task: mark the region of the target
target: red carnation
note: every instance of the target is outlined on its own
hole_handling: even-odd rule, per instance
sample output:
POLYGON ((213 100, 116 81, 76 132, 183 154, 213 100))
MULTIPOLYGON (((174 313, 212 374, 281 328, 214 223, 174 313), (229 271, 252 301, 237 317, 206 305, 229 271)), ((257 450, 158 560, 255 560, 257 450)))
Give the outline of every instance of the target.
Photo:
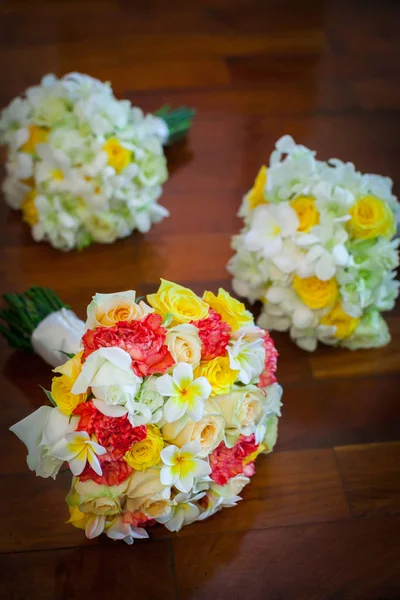
POLYGON ((94 405, 93 402, 89 401, 78 405, 74 411, 74 415, 80 415, 77 431, 87 431, 90 436, 95 435, 99 444, 106 448, 108 452, 112 452, 114 459, 123 456, 129 449, 133 443, 141 441, 146 438, 146 426, 132 427, 128 419, 127 415, 120 417, 109 417, 100 412, 94 405))
POLYGON ((267 387, 277 381, 275 374, 277 368, 277 364, 278 352, 275 347, 272 339, 268 331, 266 331, 263 338, 263 346, 265 350, 265 359, 264 370, 260 377, 258 384, 257 383, 258 387, 263 388, 267 387))
POLYGON ((162 326, 162 317, 157 314, 150 314, 140 320, 128 322, 121 321, 112 327, 102 327, 87 331, 82 339, 84 346, 84 360, 94 351, 104 347, 119 347, 129 353, 132 359, 132 368, 139 377, 151 375, 157 373, 163 373, 175 363, 167 347, 164 343, 166 338, 166 330, 162 326))
POLYGON ((241 435, 233 448, 228 448, 223 441, 219 445, 210 456, 210 465, 212 469, 210 476, 217 484, 224 485, 232 478, 239 474, 243 474, 250 478, 255 473, 254 461, 244 465, 243 462, 245 458, 257 450, 258 446, 255 441, 255 437, 253 433, 250 437, 241 435))
POLYGON ((116 455, 108 451, 106 454, 97 456, 102 469, 102 474, 100 477, 87 462, 85 468, 79 477, 80 481, 92 480, 99 485, 105 485, 109 486, 118 485, 124 481, 129 476, 133 470, 125 461, 120 454, 116 455))
POLYGON ((191 321, 198 329, 199 336, 202 343, 202 360, 211 360, 226 353, 226 349, 230 338, 231 328, 227 323, 223 321, 221 316, 212 309, 210 308, 208 317, 195 322, 191 321))

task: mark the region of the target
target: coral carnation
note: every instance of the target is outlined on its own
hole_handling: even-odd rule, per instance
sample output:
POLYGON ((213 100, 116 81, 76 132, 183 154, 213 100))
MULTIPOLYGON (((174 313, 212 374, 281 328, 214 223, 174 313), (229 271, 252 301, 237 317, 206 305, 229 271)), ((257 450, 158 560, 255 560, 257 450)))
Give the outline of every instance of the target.
POLYGON ((92 401, 80 404, 74 411, 74 414, 80 416, 77 431, 87 431, 90 436, 95 435, 99 444, 105 447, 109 452, 113 452, 114 458, 119 458, 123 456, 135 442, 143 441, 146 437, 146 426, 132 427, 128 419, 127 415, 120 417, 109 417, 100 412, 94 405, 92 401))
POLYGON ((275 374, 277 368, 277 364, 278 352, 275 347, 274 343, 268 331, 266 331, 263 338, 263 346, 265 350, 265 359, 264 370, 259 379, 258 387, 263 388, 267 387, 277 381, 275 374))
POLYGON ((108 453, 98 457, 102 470, 102 474, 101 476, 96 473, 88 463, 79 478, 81 481, 92 480, 97 484, 111 486, 120 484, 131 474, 133 470, 120 455, 119 453, 106 452, 108 453))
POLYGON ((128 322, 121 321, 112 327, 102 327, 87 331, 82 339, 84 346, 84 359, 97 349, 104 347, 119 347, 129 353, 132 359, 132 368, 139 377, 151 375, 157 373, 163 373, 175 363, 165 343, 166 331, 162 325, 162 317, 157 314, 150 314, 140 320, 128 322))
POLYGON ((231 328, 227 323, 223 321, 221 315, 210 309, 208 317, 192 323, 194 325, 198 328, 198 332, 202 343, 202 360, 211 360, 217 357, 222 356, 226 353, 226 349, 230 338, 231 328))
POLYGON ((255 442, 255 437, 253 433, 250 437, 241 435, 234 447, 228 448, 223 441, 219 445, 210 456, 210 465, 212 469, 210 476, 218 485, 225 485, 231 478, 243 473, 249 477, 253 475, 255 471, 254 466, 254 462, 244 463, 246 457, 257 451, 258 446, 255 442))

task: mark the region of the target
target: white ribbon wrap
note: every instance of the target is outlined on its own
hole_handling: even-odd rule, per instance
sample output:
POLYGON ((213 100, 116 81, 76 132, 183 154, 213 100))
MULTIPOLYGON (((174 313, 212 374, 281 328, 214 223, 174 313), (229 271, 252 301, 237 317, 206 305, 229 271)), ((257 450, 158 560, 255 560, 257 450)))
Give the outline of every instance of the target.
POLYGON ((85 324, 69 309, 62 308, 61 310, 51 313, 42 321, 39 324, 32 334, 31 340, 34 351, 45 361, 53 367, 59 366, 67 361, 68 357, 62 353, 75 354, 81 350, 81 339, 85 330, 85 324))

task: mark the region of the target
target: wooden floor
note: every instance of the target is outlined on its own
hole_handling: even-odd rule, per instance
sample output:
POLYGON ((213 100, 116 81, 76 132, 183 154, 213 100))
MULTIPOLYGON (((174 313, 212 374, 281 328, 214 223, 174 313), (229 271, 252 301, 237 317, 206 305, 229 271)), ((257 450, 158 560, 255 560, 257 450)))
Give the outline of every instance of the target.
MULTIPOLYGON (((116 93, 151 111, 165 102, 193 105, 199 112, 188 142, 168 151, 170 174, 163 199, 172 216, 145 236, 138 234, 110 246, 94 246, 80 253, 64 254, 32 241, 27 227, 1 203, 1 291, 21 291, 33 283, 52 288, 82 316, 93 293, 135 288, 140 295, 154 290, 161 276, 192 287, 198 292, 230 285, 225 265, 231 253, 228 240, 240 225, 236 213, 243 193, 249 188, 260 165, 267 160, 276 139, 287 132, 325 157, 336 156, 354 161, 360 170, 387 174, 395 180, 395 190, 400 194, 400 112, 399 47, 400 5, 397 1, 305 0, 234 0, 70 1, 48 2, 2 0, 0 8, 0 105, 50 71, 61 74, 75 69, 112 82, 116 93)), ((40 359, 10 351, 1 340, 0 483, 0 598, 21 600, 122 599, 335 600, 383 600, 400 598, 400 420, 399 415, 400 309, 388 316, 394 341, 385 350, 351 352, 321 348, 311 356, 298 349, 282 334, 274 336, 280 352, 279 378, 284 387, 284 410, 275 454, 259 459, 257 472, 239 505, 174 535, 163 529, 154 530, 151 541, 129 546, 103 539, 90 542, 65 522, 67 515, 64 499, 70 478, 67 473, 55 481, 41 479, 28 472, 23 446, 7 428, 44 402, 38 384, 48 385, 52 374, 40 359)))

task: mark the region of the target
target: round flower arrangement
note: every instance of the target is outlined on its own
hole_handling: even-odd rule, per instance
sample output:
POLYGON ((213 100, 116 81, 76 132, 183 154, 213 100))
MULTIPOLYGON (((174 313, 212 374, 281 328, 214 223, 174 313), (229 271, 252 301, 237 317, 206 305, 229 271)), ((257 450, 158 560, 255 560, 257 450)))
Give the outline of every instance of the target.
POLYGON ((54 247, 62 250, 81 249, 94 242, 109 243, 129 235, 135 229, 146 233, 153 223, 161 221, 169 212, 157 203, 168 173, 162 144, 170 143, 183 136, 190 126, 194 112, 183 108, 170 112, 166 106, 157 115, 144 115, 141 109, 132 106, 130 102, 116 99, 109 84, 78 73, 72 73, 59 79, 52 75, 45 76, 39 86, 29 88, 23 97, 15 98, 0 116, 0 142, 6 145, 8 153, 3 191, 7 202, 13 209, 21 209, 24 221, 30 225, 35 241, 47 241, 54 247))
POLYGON ((325 162, 316 160, 314 152, 294 142, 290 136, 285 136, 278 141, 270 159, 269 169, 262 167, 251 190, 245 195, 239 213, 244 220, 244 227, 231 243, 236 252, 227 267, 234 277, 233 286, 235 292, 251 301, 262 300, 263 308, 258 324, 266 329, 290 332, 291 337, 302 349, 314 351, 318 342, 354 349, 384 346, 391 340, 388 328, 380 313, 392 309, 399 292, 399 282, 395 280, 398 255, 399 239, 394 239, 399 208, 398 200, 392 193, 392 181, 385 177, 357 172, 353 164, 334 159, 325 162))
MULTIPOLYGON (((271 452, 276 441, 282 391, 275 377, 277 352, 268 333, 254 325, 252 316, 240 302, 220 288, 218 295, 205 291, 202 299, 185 287, 163 280, 157 293, 147 295, 147 301, 136 301, 134 290, 112 294, 96 294, 88 308, 85 332, 78 343, 65 325, 65 335, 76 348, 67 361, 54 369, 56 374, 47 395, 54 407, 44 406, 10 428, 28 447, 27 465, 40 476, 55 478, 64 463, 74 475, 67 499, 70 516, 69 522, 93 538, 104 532, 111 539, 123 539, 130 544, 136 538, 148 538, 147 528, 159 523, 174 532, 197 520, 203 520, 223 508, 234 506, 240 498, 239 494, 255 471, 254 463, 258 454, 271 452)), ((56 346, 54 330, 48 320, 66 309, 55 305, 48 292, 36 288, 35 295, 7 296, 11 309, 1 315, 4 321, 10 320, 7 338, 12 342, 11 331, 16 324, 17 312, 24 303, 42 305, 42 345, 56 346), (47 329, 47 342, 43 342, 43 329, 47 329), (54 305, 53 314, 44 307, 54 305)))

